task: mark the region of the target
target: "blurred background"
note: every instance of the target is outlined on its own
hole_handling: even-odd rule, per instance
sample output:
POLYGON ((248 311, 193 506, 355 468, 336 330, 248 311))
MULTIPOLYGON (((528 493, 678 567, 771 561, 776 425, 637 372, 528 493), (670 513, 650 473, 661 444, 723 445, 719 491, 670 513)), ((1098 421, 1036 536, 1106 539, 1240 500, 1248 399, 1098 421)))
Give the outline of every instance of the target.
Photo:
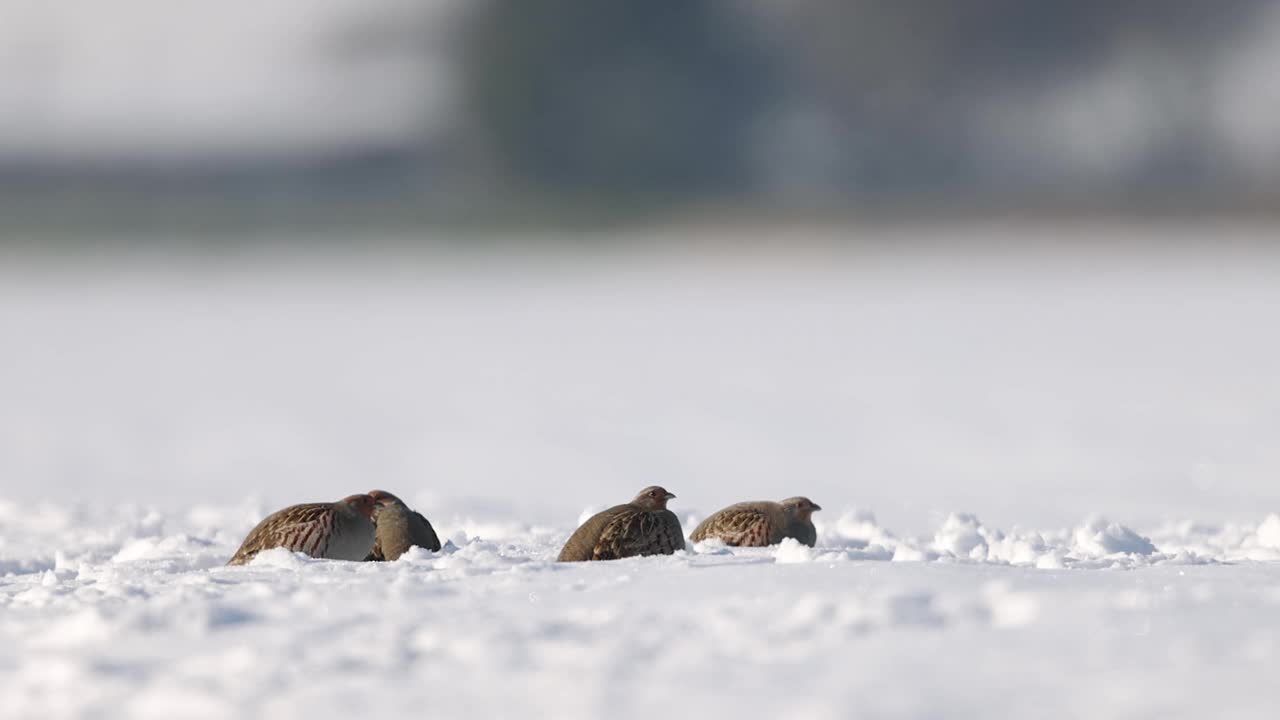
POLYGON ((520 513, 567 525, 583 505, 613 503, 658 480, 704 511, 733 500, 808 492, 827 507, 867 506, 907 526, 948 510, 969 510, 1011 523, 1055 522, 1093 511, 1130 513, 1152 521, 1196 512, 1236 518, 1278 501, 1280 406, 1276 221, 1280 166, 1280 4, 1264 0, 1029 3, 1022 0, 816 0, 721 2, 340 0, 213 4, 188 0, 0 0, 0 354, 0 487, 5 495, 183 501, 258 496, 272 502, 330 497, 380 484, 446 511, 520 513))
POLYGON ((767 2, 468 2, 460 0, 278 0, 263 6, 129 0, 94 9, 69 1, 0 1, 0 178, 11 223, 24 216, 51 222, 151 221, 183 229, 200 222, 242 225, 347 220, 418 223, 515 217, 525 219, 642 218, 675 208, 727 214, 780 209, 804 216, 886 208, 905 214, 970 208, 1148 210, 1222 208, 1270 211, 1280 177, 1280 6, 1266 0, 1242 0, 1220 8, 1193 1, 1076 2, 1044 7, 1011 0, 964 3, 882 0, 767 2))

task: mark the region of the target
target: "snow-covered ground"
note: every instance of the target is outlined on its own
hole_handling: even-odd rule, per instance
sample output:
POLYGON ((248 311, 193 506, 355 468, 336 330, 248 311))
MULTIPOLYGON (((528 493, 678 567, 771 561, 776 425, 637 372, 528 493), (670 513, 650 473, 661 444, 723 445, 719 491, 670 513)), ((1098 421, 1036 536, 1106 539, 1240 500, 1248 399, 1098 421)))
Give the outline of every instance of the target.
POLYGON ((0 716, 7 718, 106 717, 174 718, 341 717, 372 711, 443 717, 642 717, 658 711, 685 716, 746 712, 758 717, 1272 717, 1280 692, 1272 677, 1280 651, 1280 517, 1271 514, 1259 527, 1168 527, 1148 540, 1121 526, 1095 521, 1061 534, 1002 534, 968 517, 949 517, 932 538, 897 538, 865 514, 849 513, 822 527, 820 546, 812 550, 789 541, 774 549, 733 549, 704 545, 673 557, 568 565, 552 562, 568 531, 518 525, 441 528, 452 538, 440 554, 416 550, 394 563, 343 563, 270 550, 248 567, 222 567, 258 512, 196 506, 184 516, 164 516, 128 506, 106 510, 6 504, 0 510, 7 554, 0 592, 0 716))
POLYGON ((0 717, 337 717, 380 712, 447 717, 638 717, 656 712, 774 717, 1273 717, 1280 695, 1272 676, 1280 653, 1280 334, 1280 255, 1263 229, 1039 229, 986 227, 959 231, 879 230, 844 250, 816 232, 730 254, 711 237, 691 251, 681 237, 657 235, 592 253, 514 251, 295 255, 286 250, 208 255, 4 256, 0 284, 0 717), (698 545, 677 556, 569 566, 551 562, 579 518, 657 481, 672 490, 685 528, 728 502, 806 494, 821 504, 818 548, 731 549, 698 545), (376 488, 392 489, 430 517, 450 542, 440 554, 415 551, 395 564, 338 563, 270 552, 248 567, 222 567, 246 531, 270 509, 376 488))

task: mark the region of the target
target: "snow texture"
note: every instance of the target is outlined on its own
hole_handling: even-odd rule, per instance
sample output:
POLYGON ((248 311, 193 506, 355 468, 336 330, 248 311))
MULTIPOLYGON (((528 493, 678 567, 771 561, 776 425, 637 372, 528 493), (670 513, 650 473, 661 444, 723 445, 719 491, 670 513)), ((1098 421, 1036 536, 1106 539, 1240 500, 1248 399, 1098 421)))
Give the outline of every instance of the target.
POLYGON ((835 512, 812 549, 790 540, 771 548, 728 548, 711 541, 672 556, 586 564, 555 564, 554 557, 571 529, 488 523, 481 532, 456 520, 439 523, 449 542, 439 554, 416 548, 392 564, 316 560, 276 548, 243 567, 222 566, 258 513, 243 506, 194 506, 184 514, 164 515, 130 505, 108 508, 0 503, 0 716, 7 718, 114 717, 339 717, 362 711, 414 712, 429 707, 439 717, 555 716, 560 717, 637 717, 664 708, 709 714, 726 705, 770 716, 846 717, 849 707, 869 716, 957 716, 1120 717, 1140 714, 1263 717, 1278 693, 1264 678, 1280 654, 1280 634, 1270 629, 1280 605, 1280 516, 1271 514, 1255 525, 1172 525, 1146 535, 1100 518, 1052 532, 1002 532, 970 514, 950 514, 932 535, 895 536, 865 511, 835 512))
MULTIPOLYGON (((1280 254, 1246 231, 1215 229, 1213 246, 1186 244, 1204 230, 1162 229, 1101 257, 1057 245, 1054 233, 979 231, 1029 252, 899 250, 892 236, 845 256, 822 239, 789 255, 602 251, 600 256, 404 256, 341 258, 128 258, 100 267, 36 258, 0 264, 0 718, 489 718, 800 717, 1272 718, 1280 701, 1274 670, 1280 658, 1280 411, 1280 341, 1273 328, 1280 297, 1280 254), (733 548, 705 541, 672 556, 569 565, 553 560, 577 522, 657 481, 670 489, 684 530, 727 503, 807 494, 820 504, 817 547, 733 548), (446 547, 379 564, 320 561, 276 549, 239 568, 223 566, 250 528, 272 509, 379 488, 394 491, 431 519, 446 547)), ((949 229, 937 246, 967 239, 949 229)))

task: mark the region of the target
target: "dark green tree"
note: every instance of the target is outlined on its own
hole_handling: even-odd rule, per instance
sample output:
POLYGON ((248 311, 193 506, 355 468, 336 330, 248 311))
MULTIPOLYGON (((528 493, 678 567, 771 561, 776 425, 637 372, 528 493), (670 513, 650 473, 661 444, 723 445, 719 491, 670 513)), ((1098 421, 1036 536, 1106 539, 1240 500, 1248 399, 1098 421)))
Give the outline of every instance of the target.
POLYGON ((748 19, 731 4, 709 0, 551 0, 543 2, 493 0, 477 13, 468 33, 464 75, 471 132, 491 154, 505 178, 523 189, 548 192, 634 195, 732 191, 749 185, 748 156, 755 116, 768 97, 771 72, 748 19))

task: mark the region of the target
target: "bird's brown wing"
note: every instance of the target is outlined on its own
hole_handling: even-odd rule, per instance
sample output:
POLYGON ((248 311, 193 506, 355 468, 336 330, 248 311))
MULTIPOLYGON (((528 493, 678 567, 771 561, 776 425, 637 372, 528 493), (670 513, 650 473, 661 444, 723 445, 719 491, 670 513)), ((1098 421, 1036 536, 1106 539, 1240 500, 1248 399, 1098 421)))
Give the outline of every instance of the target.
POLYGON ((723 509, 704 520, 690 538, 697 543, 712 538, 718 538, 728 546, 768 546, 775 531, 768 513, 764 509, 747 505, 738 505, 723 509))
POLYGON ((440 551, 442 545, 430 522, 422 514, 412 510, 409 520, 410 537, 413 544, 434 552, 440 551))
POLYGON ((649 512, 632 508, 618 514, 604 526, 592 553, 592 560, 606 560, 660 554, 671 554, 684 547, 682 531, 677 518, 669 511, 649 512))
POLYGON ((628 505, 620 505, 608 509, 594 515, 582 524, 570 537, 565 544, 557 559, 561 562, 575 562, 592 560, 595 548, 605 527, 620 513, 632 508, 628 505))
POLYGON ((248 535, 227 565, 240 565, 248 562, 261 551, 277 547, 284 547, 292 551, 302 551, 315 558, 323 553, 328 543, 328 535, 333 523, 334 507, 328 503, 314 503, 289 507, 272 514, 259 523, 248 535))

